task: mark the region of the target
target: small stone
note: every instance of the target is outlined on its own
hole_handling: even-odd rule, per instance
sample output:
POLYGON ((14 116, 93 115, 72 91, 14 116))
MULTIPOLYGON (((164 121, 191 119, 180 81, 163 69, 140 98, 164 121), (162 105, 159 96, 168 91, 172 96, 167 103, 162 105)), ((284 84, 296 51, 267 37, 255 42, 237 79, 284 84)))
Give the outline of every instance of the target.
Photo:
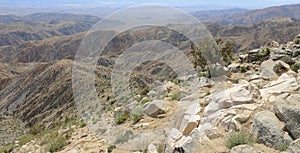
POLYGON ((78 153, 78 151, 74 149, 69 151, 67 152, 69 153, 78 153))
POLYGON ((238 145, 240 146, 233 147, 230 151, 230 153, 259 153, 259 151, 258 151, 254 148, 252 146, 246 145, 238 145))
POLYGON ((151 153, 158 153, 158 152, 154 144, 151 143, 148 147, 148 152, 151 153))

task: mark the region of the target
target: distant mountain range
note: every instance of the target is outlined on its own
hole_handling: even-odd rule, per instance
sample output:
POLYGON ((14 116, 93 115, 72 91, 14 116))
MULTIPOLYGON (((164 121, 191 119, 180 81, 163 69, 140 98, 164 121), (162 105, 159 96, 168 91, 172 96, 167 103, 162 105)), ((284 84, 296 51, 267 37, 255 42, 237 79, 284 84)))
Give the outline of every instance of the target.
POLYGON ((63 36, 76 34, 82 32, 88 31, 93 25, 97 23, 100 19, 96 17, 88 15, 60 14, 62 13, 38 13, 34 14, 22 16, 6 15, 0 16, 0 46, 16 46, 21 44, 24 42, 32 40, 40 40, 56 36, 63 36))
POLYGON ((262 9, 251 10, 239 9, 218 10, 210 11, 201 11, 192 13, 193 17, 194 16, 204 23, 217 23, 223 25, 238 25, 253 24, 263 20, 270 19, 276 17, 289 17, 295 19, 300 19, 300 4, 297 4, 293 5, 287 5, 270 7, 262 9))
MULTIPOLYGON (((16 61, 23 62, 41 62, 50 61, 58 59, 73 59, 80 43, 84 36, 85 32, 89 30, 93 25, 97 23, 100 19, 96 17, 88 15, 81 15, 54 13, 38 13, 30 15, 18 16, 8 15, 0 16, 0 62, 16 61)), ((280 43, 285 43, 293 39, 300 31, 300 22, 296 12, 300 13, 297 9, 298 7, 300 11, 300 5, 281 6, 251 11, 243 9, 236 9, 213 11, 205 11, 197 12, 199 18, 205 22, 208 29, 215 38, 222 38, 228 40, 232 40, 236 45, 236 51, 244 51, 256 48, 268 44, 274 40, 280 43), (233 18, 226 22, 220 21, 221 18, 233 18), (243 14, 240 16, 237 14, 243 14)), ((162 30, 158 28, 154 28, 147 30, 142 30, 133 34, 124 33, 112 41, 121 45, 109 46, 116 53, 120 53, 121 50, 133 44, 137 41, 135 35, 143 36, 149 36, 155 38, 155 34, 162 30)), ((178 36, 169 34, 169 37, 178 36)))

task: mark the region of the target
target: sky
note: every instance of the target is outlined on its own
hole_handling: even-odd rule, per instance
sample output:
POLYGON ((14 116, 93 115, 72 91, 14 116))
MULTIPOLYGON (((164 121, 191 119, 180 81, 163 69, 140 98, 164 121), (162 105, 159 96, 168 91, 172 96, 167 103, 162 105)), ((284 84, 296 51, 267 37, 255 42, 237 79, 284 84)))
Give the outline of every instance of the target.
POLYGON ((272 6, 300 3, 300 0, 133 0, 129 1, 123 0, 0 0, 0 7, 8 7, 6 6, 13 7, 56 7, 77 8, 81 8, 104 7, 126 7, 134 5, 153 4, 172 6, 181 8, 184 7, 197 7, 202 9, 227 8, 244 8, 249 9, 262 8, 272 6))

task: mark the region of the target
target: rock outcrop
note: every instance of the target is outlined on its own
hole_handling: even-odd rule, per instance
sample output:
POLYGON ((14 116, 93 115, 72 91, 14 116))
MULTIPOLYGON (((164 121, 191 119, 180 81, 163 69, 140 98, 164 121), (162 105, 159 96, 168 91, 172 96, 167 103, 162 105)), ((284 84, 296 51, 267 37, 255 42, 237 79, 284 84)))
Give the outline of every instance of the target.
POLYGON ((285 123, 286 128, 294 139, 296 139, 300 138, 300 99, 300 95, 296 94, 293 94, 284 99, 280 99, 278 98, 275 103, 275 109, 274 107, 277 117, 278 115, 279 119, 285 123))
POLYGON ((257 113, 253 118, 253 124, 251 133, 252 133, 257 141, 257 142, 265 144, 267 146, 277 149, 279 149, 279 146, 288 142, 292 140, 291 139, 288 135, 288 134, 283 131, 284 127, 284 123, 280 122, 279 120, 275 115, 275 114, 269 111, 264 111, 257 113))

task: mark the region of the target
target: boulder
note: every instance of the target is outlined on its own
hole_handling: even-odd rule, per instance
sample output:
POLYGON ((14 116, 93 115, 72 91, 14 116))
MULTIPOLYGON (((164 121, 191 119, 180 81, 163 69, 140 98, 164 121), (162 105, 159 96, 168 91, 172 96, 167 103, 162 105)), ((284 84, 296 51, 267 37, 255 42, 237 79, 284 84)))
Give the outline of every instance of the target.
POLYGON ((285 99, 278 99, 275 103, 274 109, 276 114, 279 118, 281 121, 285 122, 286 129, 287 129, 294 139, 296 139, 300 138, 300 99, 300 95, 294 94, 292 95, 291 95, 285 99))
POLYGON ((200 116, 198 115, 185 115, 183 118, 183 119, 180 126, 180 130, 182 131, 183 135, 187 136, 196 128, 197 128, 200 122, 200 116))
POLYGON ((251 132, 258 143, 260 143, 264 144, 269 147, 276 149, 279 149, 279 146, 290 141, 290 138, 286 138, 286 135, 284 131, 283 132, 284 125, 275 115, 275 114, 269 111, 264 111, 256 113, 253 119, 253 123, 251 132))
POLYGON ((261 76, 264 78, 272 80, 273 79, 277 77, 277 74, 273 71, 273 67, 277 64, 272 60, 271 59, 263 62, 262 61, 261 67, 260 65, 261 69, 261 76))
POLYGON ((244 63, 246 63, 248 60, 248 55, 247 55, 241 54, 243 55, 239 55, 239 62, 244 63))
POLYGON ((200 113, 201 107, 199 103, 193 103, 195 104, 191 104, 185 112, 184 114, 189 115, 196 115, 200 113))
POLYGON ((288 153, 299 153, 300 151, 300 139, 296 139, 298 140, 293 141, 290 145, 287 150, 288 153))
POLYGON ((258 153, 260 152, 256 150, 256 149, 249 145, 238 145, 240 146, 233 147, 230 151, 230 153, 258 153))
POLYGON ((295 37, 294 42, 296 44, 300 44, 300 34, 299 34, 295 37))
POLYGON ((300 54, 300 49, 294 49, 293 52, 293 56, 291 57, 298 57, 300 54))
POLYGON ((248 57, 247 58, 248 62, 258 61, 259 59, 259 57, 257 56, 261 51, 261 49, 255 49, 250 51, 249 50, 248 57))
POLYGON ((299 84, 294 76, 293 78, 285 73, 281 75, 278 80, 274 81, 271 82, 266 85, 261 89, 260 90, 261 95, 264 96, 265 96, 269 94, 275 94, 290 93, 299 89, 299 84))
POLYGON ((165 114, 166 112, 163 107, 164 107, 164 101, 162 100, 155 100, 146 104, 143 111, 144 111, 144 113, 151 117, 154 117, 155 118, 162 114, 165 114))
POLYGON ((267 45, 272 48, 276 48, 280 47, 280 44, 278 42, 274 41, 273 41, 269 44, 267 45))
POLYGON ((232 87, 222 92, 218 93, 212 95, 212 100, 208 108, 217 106, 218 104, 219 108, 216 109, 224 109, 229 108, 235 105, 239 105, 243 104, 252 103, 254 102, 254 97, 258 96, 257 95, 256 90, 257 90, 254 86, 250 84, 246 81, 244 81, 239 84, 235 85, 232 87))
POLYGON ((233 63, 229 65, 228 68, 231 72, 236 73, 240 71, 240 64, 236 63, 233 63))
POLYGON ((207 137, 211 140, 218 138, 222 136, 220 129, 216 128, 218 127, 214 127, 212 128, 207 130, 206 133, 207 137))

